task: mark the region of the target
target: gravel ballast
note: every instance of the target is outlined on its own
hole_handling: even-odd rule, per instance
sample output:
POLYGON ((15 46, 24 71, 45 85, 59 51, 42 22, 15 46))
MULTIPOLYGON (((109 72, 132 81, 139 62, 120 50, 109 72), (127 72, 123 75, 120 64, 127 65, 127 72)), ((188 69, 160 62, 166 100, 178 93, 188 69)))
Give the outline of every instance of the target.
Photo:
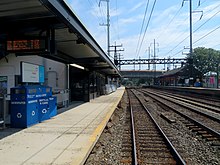
MULTIPOLYGON (((149 98, 146 98, 147 101, 146 104, 150 111, 164 131, 171 139, 172 144, 178 149, 178 151, 187 163, 188 164, 197 165, 216 165, 220 164, 220 153, 219 146, 212 146, 210 143, 199 137, 185 126, 180 119, 180 117, 174 114, 168 113, 175 119, 176 123, 170 123, 166 120, 161 117, 161 113, 164 113, 164 110, 159 107, 157 103, 149 98)), ((93 149, 86 162, 85 165, 121 165, 121 147, 122 143, 124 126, 127 110, 128 102, 127 93, 125 92, 120 105, 115 111, 108 123, 101 136, 97 143, 93 149)))

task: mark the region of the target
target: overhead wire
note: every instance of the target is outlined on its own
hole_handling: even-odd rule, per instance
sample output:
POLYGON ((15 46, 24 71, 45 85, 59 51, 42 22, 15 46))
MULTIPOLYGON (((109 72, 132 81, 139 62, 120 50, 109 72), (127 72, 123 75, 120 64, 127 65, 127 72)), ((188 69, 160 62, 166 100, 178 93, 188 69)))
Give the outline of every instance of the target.
MULTIPOLYGON (((185 31, 184 29, 182 33, 179 33, 181 34, 176 37, 174 38, 176 39, 173 39, 169 42, 172 42, 176 40, 185 34, 185 32, 188 28, 185 29, 185 31)), ((200 5, 201 6, 205 1, 207 0, 203 1, 202 3, 199 3, 201 4, 197 6, 196 9, 198 9, 200 5)), ((183 6, 181 4, 181 6, 177 13, 176 14, 177 16, 178 12, 180 12, 180 10, 181 10, 183 6)), ((187 21, 189 19, 189 15, 186 19, 185 18, 183 22, 187 21)), ((173 51, 175 49, 170 50, 168 53, 165 54, 167 54, 173 51)), ((194 24, 198 23, 198 21, 195 23, 194 24)), ((188 38, 189 37, 185 38, 184 40, 188 38)), ((181 40, 181 42, 180 45, 182 42, 181 40)), ((176 45, 175 48, 177 47, 176 45)), ((174 17, 175 19, 175 16, 174 17)), ((178 45, 179 47, 179 44, 178 45)))
MULTIPOLYGON (((189 28, 185 28, 187 29, 183 30, 183 32, 182 32, 176 37, 174 38, 176 39, 173 39, 169 42, 172 42, 176 40, 185 34, 185 31, 189 28)), ((187 21, 189 19, 189 15, 186 19, 185 18, 183 22, 187 21)), ((167 53, 165 54, 167 54, 172 51, 173 51, 173 49, 171 50, 167 53)), ((183 6, 181 4, 181 8, 178 10, 181 10, 183 6)), ((199 7, 198 5, 196 9, 199 7)), ((195 25, 198 21, 195 23, 194 23, 195 25)), ((181 26, 180 24, 178 27, 181 26)), ((202 4, 201 2, 200 6, 202 4)), ((204 3, 204 2, 203 1, 203 3, 204 3)), ((171 38, 172 38, 172 37, 171 36, 171 38)), ((187 39, 187 38, 186 37, 186 39, 187 39)), ((182 42, 182 41, 181 40, 181 42, 182 42)), ((176 48, 176 47, 175 46, 175 48, 176 48)))
POLYGON ((168 57, 170 57, 170 58, 175 56, 182 52, 184 49, 181 49, 181 50, 175 53, 174 55, 168 57))
MULTIPOLYGON (((105 19, 104 21, 105 14, 103 10, 101 5, 103 5, 101 3, 97 2, 97 0, 96 1, 99 7, 99 11, 101 19, 101 20, 103 23, 107 21, 105 19)), ((104 30, 106 34, 107 32, 106 28, 105 30, 104 30)))
MULTIPOLYGON (((170 38, 170 42, 172 42, 176 40, 182 36, 183 34, 184 36, 185 31, 189 28, 185 28, 187 29, 183 30, 182 34, 181 32, 177 37, 174 38, 176 39, 172 39, 172 35, 168 38, 170 38)), ((187 21, 189 19, 189 15, 187 18, 183 20, 183 22, 187 21)), ((177 25, 177 28, 181 26, 180 24, 178 27, 177 25)), ((181 11, 182 7, 182 5, 180 9, 181 11)))
MULTIPOLYGON (((200 38, 193 42, 193 44, 195 44, 206 37, 214 32, 219 29, 220 29, 220 26, 217 27, 206 34, 204 35, 200 38)), ((171 52, 183 42, 188 38, 190 37, 188 35, 185 39, 184 37, 184 41, 183 39, 175 48, 170 51, 171 52)), ((170 57, 172 57, 183 51, 185 48, 175 54, 170 57)), ((214 47, 216 47, 215 45, 214 47)))
POLYGON ((206 37, 214 32, 219 29, 220 29, 220 26, 217 27, 206 34, 205 35, 198 39, 194 42, 192 43, 194 44, 206 37))
MULTIPOLYGON (((220 13, 220 11, 219 11, 216 13, 205 22, 192 32, 195 33, 197 31, 207 23, 212 19, 219 13, 220 13)), ((185 38, 171 50, 167 53, 167 54, 171 52, 176 48, 188 38, 189 38, 189 35, 185 38)), ((219 6, 220 6, 220 5, 219 4, 219 6)))
MULTIPOLYGON (((193 42, 193 44, 195 44, 206 37, 214 32, 219 29, 220 29, 220 26, 217 27, 206 34, 204 35, 200 38, 193 42)), ((182 42, 188 38, 190 37, 188 36, 178 44, 175 48, 181 44, 182 42)), ((170 57, 172 57, 178 54, 184 50, 183 48, 181 51, 179 51, 175 54, 170 57)), ((173 49, 169 52, 171 52, 175 49, 173 49)), ((218 46, 218 45, 217 44, 217 46, 218 46)))
MULTIPOLYGON (((182 8, 182 5, 179 9, 170 21, 166 27, 166 30, 163 30, 163 32, 159 34, 161 35, 158 35, 157 39, 159 36, 162 36, 163 33, 165 33, 170 25, 174 20, 180 12, 182 8)), ((172 52, 172 50, 170 51, 167 53, 172 52)), ((179 36, 182 36, 182 32, 181 35, 179 36)), ((179 37, 178 35, 177 39, 179 37)), ((164 41, 163 39, 162 42, 164 41)), ((158 38, 158 40, 159 40, 159 39, 158 38)), ((167 45, 168 45, 168 44, 167 43, 167 45)))
POLYGON ((117 0, 115 0, 115 9, 114 9, 116 13, 115 17, 114 18, 116 19, 111 19, 114 21, 110 21, 113 23, 111 24, 114 31, 115 36, 116 40, 119 40, 120 42, 119 30, 118 15, 118 9, 117 0))
MULTIPOLYGON (((216 13, 205 22, 201 25, 195 30, 194 29, 193 33, 197 31, 212 19, 219 13, 220 13, 220 11, 219 11, 216 13)), ((165 54, 168 54, 174 50, 182 43, 188 38, 189 38, 189 35, 181 41, 173 48, 167 53, 165 54)), ((212 11, 219 7, 220 5, 220 4, 218 5, 210 10, 209 9, 210 12, 208 14, 212 11)), ((181 36, 180 34, 177 38, 176 36, 176 40, 178 38, 183 35, 182 34, 181 32, 181 36)), ((201 3, 202 5, 205 1, 202 3, 201 3)), ((195 23, 196 24, 198 21, 195 23)), ((185 33, 184 31, 183 33, 185 33)), ((174 56, 173 54, 172 56, 174 56)))
POLYGON ((145 22, 148 9, 149 4, 149 0, 148 0, 146 6, 144 16, 142 23, 141 29, 140 32, 138 41, 136 50, 135 54, 137 54, 139 45, 140 44, 140 40, 142 33, 145 22))
MULTIPOLYGON (((219 46, 220 47, 220 44, 216 44, 218 45, 215 45, 211 48, 215 48, 219 46)), ((219 49, 220 49, 220 48, 219 48, 219 49)))
MULTIPOLYGON (((95 15, 97 19, 97 20, 101 20, 101 22, 104 22, 103 16, 104 18, 104 13, 102 12, 101 14, 101 10, 100 12, 100 17, 97 15, 95 15)), ((91 7, 95 6, 95 4, 90 0, 88 0, 89 4, 91 7)), ((98 0, 96 0, 97 5, 99 5, 99 4, 98 0)), ((105 32, 107 31, 105 30, 104 30, 105 32)), ((100 8, 98 9, 100 10, 100 8)))
POLYGON ((172 18, 168 24, 167 24, 165 29, 164 27, 164 30, 160 33, 159 33, 158 37, 156 37, 157 39, 160 35, 161 37, 163 33, 164 34, 167 30, 170 25, 174 20, 181 10, 182 8, 182 6, 181 6, 174 16, 172 18))
POLYGON ((117 31, 117 37, 120 42, 121 38, 120 40, 119 29, 119 25, 118 12, 118 0, 116 0, 116 10, 117 16, 116 17, 117 31))
MULTIPOLYGON (((220 10, 213 15, 206 21, 195 30, 192 32, 195 32, 205 25, 207 23, 212 19, 218 14, 220 13, 220 10)), ((220 4, 215 8, 215 9, 220 6, 220 4)))
MULTIPOLYGON (((185 38, 180 42, 172 49, 166 54, 168 54, 174 50, 182 43, 191 36, 188 36, 185 38)), ((174 56, 173 54, 172 57, 174 56)), ((183 50, 184 50, 184 49, 183 48, 183 50)), ((176 55, 176 54, 175 53, 175 55, 176 55)))
MULTIPOLYGON (((219 7, 220 5, 220 4, 215 7, 209 10, 206 14, 207 15, 208 14, 219 7)), ((200 20, 200 19, 196 22, 194 23, 197 24, 200 20)), ((214 16, 218 14, 220 12, 218 12, 214 15, 212 16, 214 16)), ((205 2, 201 3, 202 4, 205 2)))
MULTIPOLYGON (((95 14, 96 17, 99 22, 101 21, 102 22, 106 22, 104 19, 105 15, 101 7, 99 7, 99 12, 100 16, 99 16, 95 14)), ((92 7, 96 6, 97 3, 97 6, 99 6, 99 4, 98 0, 96 0, 96 5, 95 3, 94 5, 95 1, 93 4, 91 1, 92 0, 88 0, 90 6, 92 7)), ((106 32, 107 34, 107 32, 106 28, 101 28, 105 34, 106 32)), ((109 56, 113 61, 114 58, 114 56, 113 58, 110 54, 109 56)), ((100 4, 101 6, 101 3, 100 4)))
POLYGON ((147 24, 146 28, 145 29, 144 34, 141 41, 137 54, 138 57, 140 52, 145 36, 149 25, 154 9, 157 1, 158 0, 154 0, 154 1, 150 14, 147 24))

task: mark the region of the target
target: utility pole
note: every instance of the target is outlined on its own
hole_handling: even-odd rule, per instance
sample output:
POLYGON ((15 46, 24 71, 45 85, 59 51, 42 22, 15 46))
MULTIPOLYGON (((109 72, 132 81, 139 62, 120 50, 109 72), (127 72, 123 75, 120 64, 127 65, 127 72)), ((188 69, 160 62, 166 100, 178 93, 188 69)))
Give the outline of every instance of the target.
POLYGON ((183 0, 182 3, 182 8, 184 6, 184 2, 187 1, 189 1, 189 11, 190 15, 189 19, 190 25, 190 49, 189 47, 190 51, 189 49, 189 55, 192 55, 193 50, 192 47, 192 32, 193 34, 192 29, 192 0, 183 0))
MULTIPOLYGON (((154 48, 154 53, 153 58, 155 62, 156 56, 156 52, 155 39, 154 40, 154 44, 153 42, 154 48)), ((153 70, 156 71, 156 64, 153 65, 153 70)))
MULTIPOLYGON (((164 66, 163 70, 166 70, 166 64, 164 62, 164 66)), ((164 59, 165 59, 165 58, 164 57, 164 59)))
POLYGON ((139 70, 141 70, 141 64, 140 59, 141 59, 139 55, 139 70))
MULTIPOLYGON (((155 61, 156 57, 156 44, 159 48, 159 43, 156 43, 155 39, 154 38, 154 42, 150 44, 149 50, 150 52, 150 48, 153 43, 153 61, 155 61)), ((157 63, 153 64, 153 70, 156 70, 156 64, 157 63)))
POLYGON ((192 43, 192 39, 193 41, 192 36, 192 32, 193 34, 192 29, 192 0, 189 0, 190 5, 189 3, 190 17, 190 56, 191 56, 193 52, 192 43))
MULTIPOLYGON (((202 14, 200 18, 201 19, 203 15, 203 11, 192 11, 192 0, 183 0, 182 5, 183 6, 185 1, 189 1, 189 10, 190 16, 189 20, 190 24, 190 41, 189 56, 191 57, 188 62, 190 66, 190 69, 189 74, 190 72, 189 78, 190 82, 189 80, 189 85, 192 86, 193 86, 193 80, 194 82, 193 77, 192 69, 193 61, 192 57, 193 51, 193 33, 192 29, 193 31, 192 18, 192 13, 198 12, 202 12, 202 14)), ((199 6, 200 4, 200 0, 199 1, 199 6)))
MULTIPOLYGON (((148 58, 150 61, 151 53, 151 49, 152 48, 148 47, 148 58)), ((148 70, 150 70, 150 63, 148 63, 148 70)))
MULTIPOLYGON (((118 58, 120 62, 122 56, 122 59, 123 57, 124 56, 120 54, 120 53, 118 53, 118 58)), ((118 66, 119 71, 121 71, 121 65, 119 61, 118 66)))
MULTIPOLYGON (((157 43, 156 42, 154 38, 153 47, 154 52, 153 55, 153 60, 155 63, 156 59, 156 44, 157 44, 158 47, 159 45, 159 43, 157 43)), ((156 63, 153 64, 154 78, 154 82, 153 82, 155 86, 156 80, 156 63)))
MULTIPOLYGON (((168 63, 167 66, 167 71, 169 71, 171 66, 170 65, 172 64, 168 63)), ((168 61, 170 61, 171 57, 169 55, 168 57, 168 61)))
POLYGON ((117 55, 119 54, 116 52, 124 51, 124 49, 116 49, 122 47, 122 43, 121 45, 116 45, 116 43, 115 41, 115 45, 109 46, 110 49, 112 46, 114 49, 115 50, 111 50, 109 49, 109 53, 112 52, 114 52, 114 62, 116 66, 120 65, 120 63, 118 63, 118 59, 119 59, 117 55))
POLYGON ((100 0, 99 3, 99 8, 100 6, 101 1, 103 1, 107 2, 107 24, 102 23, 104 24, 100 24, 100 26, 107 26, 107 53, 109 57, 110 55, 110 16, 109 11, 110 13, 109 4, 109 0, 100 0))
MULTIPOLYGON (((189 1, 189 11, 190 15, 189 19, 190 25, 190 42, 189 55, 192 55, 193 51, 193 30, 192 17, 193 12, 194 13, 198 13, 198 12, 202 13, 200 19, 201 20, 203 16, 203 11, 193 11, 192 8, 192 0, 183 0, 182 5, 183 6, 185 1, 189 1)), ((200 6, 200 0, 199 1, 198 6, 200 6)))
MULTIPOLYGON (((156 82, 156 64, 153 65, 154 75, 154 86, 156 82)), ((155 39, 154 40, 154 55, 153 58, 155 62, 156 56, 156 52, 155 39)))

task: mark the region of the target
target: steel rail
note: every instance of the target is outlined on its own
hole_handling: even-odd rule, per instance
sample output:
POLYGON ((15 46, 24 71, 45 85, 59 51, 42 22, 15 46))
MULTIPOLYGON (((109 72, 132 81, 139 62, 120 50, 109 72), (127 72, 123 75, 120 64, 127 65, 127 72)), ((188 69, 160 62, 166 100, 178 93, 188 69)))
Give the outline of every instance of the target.
MULTIPOLYGON (((218 138, 220 138, 220 133, 207 126, 206 126, 200 122, 183 113, 178 111, 178 110, 175 109, 171 106, 170 106, 159 100, 153 96, 151 95, 156 95, 151 93, 152 94, 150 94, 143 92, 158 102, 174 111, 175 112, 187 119, 198 125, 210 133, 218 138)), ((158 97, 160 97, 159 95, 158 97)))
POLYGON ((152 92, 150 92, 148 91, 147 93, 143 91, 140 91, 143 93, 148 95, 148 93, 153 94, 151 95, 155 95, 166 100, 178 105, 190 110, 191 110, 199 114, 209 118, 212 119, 212 120, 217 122, 220 123, 220 119, 213 116, 210 116, 210 115, 200 111, 188 106, 181 103, 179 103, 177 102, 164 97, 152 92))
MULTIPOLYGON (((132 164, 134 165, 138 165, 137 156, 136 140, 135 133, 134 118, 133 111, 130 99, 130 97, 129 97, 129 101, 130 113, 131 122, 132 134, 132 142, 133 150, 132 157, 133 155, 132 164)), ((129 93, 128 95, 129 96, 129 93)))
MULTIPOLYGON (((179 95, 175 94, 171 93, 173 94, 166 92, 157 91, 154 93, 163 94, 165 96, 166 96, 176 99, 180 101, 183 101, 190 104, 201 107, 202 108, 204 108, 216 113, 220 113, 220 106, 211 107, 213 106, 213 105, 209 103, 204 104, 204 102, 200 101, 195 102, 195 101, 196 100, 192 99, 179 95)), ((147 90, 146 92, 148 92, 147 90)))
POLYGON ((147 113, 150 117, 153 122, 154 123, 161 134, 167 145, 170 147, 172 155, 173 155, 177 163, 177 164, 182 165, 186 165, 185 161, 183 159, 172 144, 169 139, 157 123, 153 116, 151 115, 149 111, 145 106, 138 96, 132 91, 132 92, 138 100, 147 113))

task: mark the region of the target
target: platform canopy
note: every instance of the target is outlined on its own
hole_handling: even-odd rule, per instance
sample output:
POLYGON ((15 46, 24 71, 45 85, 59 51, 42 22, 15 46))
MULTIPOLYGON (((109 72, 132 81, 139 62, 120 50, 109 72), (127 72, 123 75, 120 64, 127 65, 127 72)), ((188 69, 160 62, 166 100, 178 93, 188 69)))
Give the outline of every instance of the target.
MULTIPOLYGON (((106 54, 87 30, 66 3, 65 1, 61 0, 0 0, 0 20, 1 24, 0 29, 0 41, 2 46, 6 43, 6 53, 11 50, 17 55, 38 55, 68 64, 77 64, 94 71, 97 70, 107 75, 120 75, 120 74, 117 68, 106 54), (26 48, 22 48, 22 44, 30 45, 38 39, 43 41, 40 45, 45 49, 39 52, 34 50, 25 52, 26 48), (7 46, 10 44, 16 44, 19 43, 21 47, 15 49, 7 46), (28 40, 24 43, 21 41, 28 40)), ((1 55, 5 53, 1 53, 1 55)))

